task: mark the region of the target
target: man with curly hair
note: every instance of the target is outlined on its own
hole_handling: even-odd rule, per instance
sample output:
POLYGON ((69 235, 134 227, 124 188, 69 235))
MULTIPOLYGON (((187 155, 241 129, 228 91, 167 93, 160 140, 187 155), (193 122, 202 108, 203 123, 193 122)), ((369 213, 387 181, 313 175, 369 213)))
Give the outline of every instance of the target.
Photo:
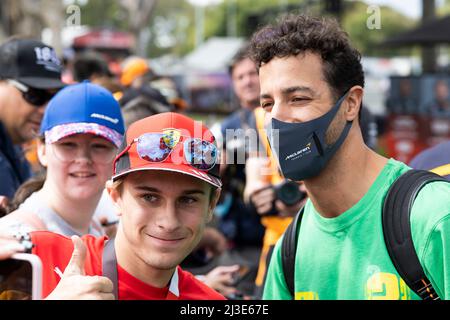
MULTIPOLYGON (((285 177, 295 181, 304 181, 309 197, 305 207, 297 242, 294 288, 295 299, 415 299, 419 298, 405 283, 392 263, 384 242, 381 214, 383 202, 388 190, 396 179, 411 168, 400 162, 380 156, 365 145, 361 132, 359 117, 364 91, 364 76, 359 53, 351 44, 347 35, 334 20, 321 19, 303 15, 287 15, 275 25, 264 27, 253 36, 251 43, 251 56, 259 68, 261 91, 261 105, 271 116, 269 135, 272 150, 278 159, 280 169, 285 177)), ((450 185, 445 182, 433 182, 425 185, 418 194, 411 211, 411 230, 413 243, 424 271, 439 296, 444 299, 450 298, 450 270, 448 266, 450 242, 450 185)), ((279 240, 272 256, 264 292, 264 299, 291 299, 282 268, 281 244, 279 240)))

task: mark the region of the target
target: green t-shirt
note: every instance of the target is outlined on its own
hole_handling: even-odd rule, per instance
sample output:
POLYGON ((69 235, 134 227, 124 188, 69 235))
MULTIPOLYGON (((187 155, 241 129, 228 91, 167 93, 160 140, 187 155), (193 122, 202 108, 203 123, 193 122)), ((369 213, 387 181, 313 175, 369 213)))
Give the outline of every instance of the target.
MULTIPOLYGON (((383 199, 394 180, 410 168, 403 163, 390 159, 368 191, 358 203, 336 218, 324 218, 315 209, 311 201, 307 202, 299 234, 295 270, 295 299, 320 299, 324 300, 347 299, 396 299, 407 300, 420 298, 410 290, 399 276, 391 261, 384 242, 381 216, 383 199)), ((412 237, 418 255, 425 272, 441 299, 450 299, 450 183, 442 182, 434 182, 428 184, 421 190, 414 203, 411 215, 412 237)), ((281 260, 281 238, 275 248, 268 271, 263 299, 291 299, 284 279, 281 260)))

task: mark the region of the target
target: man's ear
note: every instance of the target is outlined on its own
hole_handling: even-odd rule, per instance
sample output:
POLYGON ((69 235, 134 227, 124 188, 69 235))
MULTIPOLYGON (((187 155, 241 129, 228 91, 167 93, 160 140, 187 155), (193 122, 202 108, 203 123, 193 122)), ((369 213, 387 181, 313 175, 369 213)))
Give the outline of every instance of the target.
POLYGON ((112 180, 108 180, 106 183, 105 187, 109 195, 116 210, 116 214, 120 216, 122 215, 121 204, 122 202, 121 195, 118 189, 114 184, 112 180))
POLYGON ((209 203, 208 213, 207 222, 210 222, 213 216, 214 210, 219 200, 221 192, 221 188, 218 188, 211 192, 214 192, 214 194, 211 198, 210 205, 209 203))
POLYGON ((48 147, 40 138, 37 143, 37 155, 40 163, 43 167, 47 167, 48 163, 47 157, 48 147))
POLYGON ((364 89, 360 86, 353 86, 349 91, 347 94, 346 102, 345 117, 347 121, 351 121, 357 118, 361 107, 362 100, 364 89))

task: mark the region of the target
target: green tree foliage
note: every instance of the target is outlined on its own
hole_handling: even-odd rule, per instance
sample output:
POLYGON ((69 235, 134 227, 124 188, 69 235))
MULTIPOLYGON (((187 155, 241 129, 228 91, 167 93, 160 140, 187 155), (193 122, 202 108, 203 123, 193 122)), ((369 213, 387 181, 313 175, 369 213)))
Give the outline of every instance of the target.
MULTIPOLYGON (((248 38, 262 25, 272 22, 281 14, 289 11, 306 12, 316 15, 323 15, 323 0, 223 0, 220 4, 204 7, 204 40, 214 36, 234 36, 248 38)), ((154 57, 166 54, 173 54, 181 56, 193 50, 195 46, 196 22, 195 7, 185 0, 159 0, 155 8, 148 26, 151 34, 148 50, 149 56, 154 57)), ((368 5, 361 1, 352 1, 346 0, 344 4, 344 14, 342 18, 342 26, 349 34, 356 47, 365 55, 378 55, 385 56, 411 53, 411 49, 380 49, 379 43, 386 38, 415 27, 419 23, 388 7, 381 6, 381 28, 370 30, 367 26, 367 20, 370 15, 367 11, 368 5)), ((82 24, 98 27, 110 27, 126 31, 128 23, 126 14, 118 1, 104 0, 91 0, 82 5, 82 24)), ((446 0, 446 4, 442 10, 450 11, 450 0, 446 0)))
POLYGON ((152 15, 149 27, 151 32, 151 38, 149 46, 149 55, 153 57, 159 56, 165 54, 172 54, 180 56, 192 50, 195 43, 195 18, 194 9, 187 1, 173 0, 159 0, 152 15))
MULTIPOLYGON (((323 10, 323 1, 287 1, 265 0, 254 1, 250 0, 225 0, 222 4, 210 9, 206 26, 206 36, 227 36, 227 23, 229 19, 228 13, 230 4, 236 4, 237 36, 248 37, 259 27, 256 23, 262 24, 262 25, 273 22, 279 15, 288 12, 283 8, 287 8, 294 12, 306 12, 315 15, 324 15, 323 10)), ((371 13, 367 13, 368 5, 361 1, 344 1, 344 11, 341 22, 342 26, 348 33, 354 45, 365 55, 375 55, 388 56, 411 53, 411 49, 400 49, 384 48, 380 50, 380 42, 389 37, 412 28, 418 23, 414 20, 388 7, 384 6, 380 6, 381 28, 372 30, 367 27, 367 21, 371 13)))
POLYGON ((438 8, 437 9, 437 14, 438 16, 442 16, 449 15, 450 13, 450 0, 445 0, 445 2, 438 8))
POLYGON ((380 6, 380 28, 370 28, 366 25, 368 20, 373 13, 372 11, 367 12, 368 5, 360 1, 346 2, 345 14, 342 23, 343 28, 349 35, 354 45, 365 55, 369 56, 374 55, 378 56, 407 55, 411 53, 411 49, 404 48, 400 49, 386 48, 380 48, 380 43, 387 38, 414 28, 418 22, 388 7, 384 6, 380 6))
MULTIPOLYGON (((193 37, 187 29, 187 26, 192 23, 194 17, 192 8, 185 0, 160 0, 156 5, 148 26, 150 33, 150 42, 148 48, 148 54, 152 56, 158 56, 162 54, 169 53, 181 54, 191 50, 193 46, 193 37)), ((79 0, 74 2, 81 7, 81 23, 96 28, 110 28, 125 31, 129 30, 130 23, 128 14, 125 9, 121 6, 120 1, 102 0, 87 0, 81 1, 79 0)))
MULTIPOLYGON (((260 27, 268 23, 274 22, 279 15, 287 12, 287 9, 298 11, 305 6, 306 1, 298 0, 260 0, 256 1, 252 0, 224 0, 221 5, 216 6, 208 16, 208 20, 206 24, 206 34, 209 36, 214 35, 221 36, 235 36, 248 38, 260 27), (236 35, 231 35, 228 32, 228 25, 231 19, 235 19, 236 27, 236 35)), ((318 6, 314 5, 308 9, 312 11, 318 6)))
POLYGON ((92 27, 105 27, 112 28, 120 30, 125 30, 127 27, 127 16, 122 7, 120 6, 119 1, 103 0, 93 0, 89 1, 76 1, 75 4, 79 5, 81 9, 81 24, 88 25, 92 27))

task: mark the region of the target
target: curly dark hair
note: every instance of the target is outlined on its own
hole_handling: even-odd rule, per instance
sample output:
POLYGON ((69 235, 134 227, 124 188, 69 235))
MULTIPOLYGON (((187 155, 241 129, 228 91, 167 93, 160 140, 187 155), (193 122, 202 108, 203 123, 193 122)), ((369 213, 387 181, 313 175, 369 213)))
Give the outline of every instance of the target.
POLYGON ((317 54, 321 56, 324 65, 323 69, 324 77, 331 88, 333 96, 337 99, 353 86, 358 85, 364 88, 364 75, 361 63, 361 56, 359 52, 351 46, 347 33, 340 28, 336 20, 327 18, 318 18, 302 14, 298 15, 289 14, 280 18, 277 24, 265 26, 254 34, 250 43, 249 54, 252 60, 254 60, 258 67, 276 57, 280 58, 295 55, 309 51, 317 54))

